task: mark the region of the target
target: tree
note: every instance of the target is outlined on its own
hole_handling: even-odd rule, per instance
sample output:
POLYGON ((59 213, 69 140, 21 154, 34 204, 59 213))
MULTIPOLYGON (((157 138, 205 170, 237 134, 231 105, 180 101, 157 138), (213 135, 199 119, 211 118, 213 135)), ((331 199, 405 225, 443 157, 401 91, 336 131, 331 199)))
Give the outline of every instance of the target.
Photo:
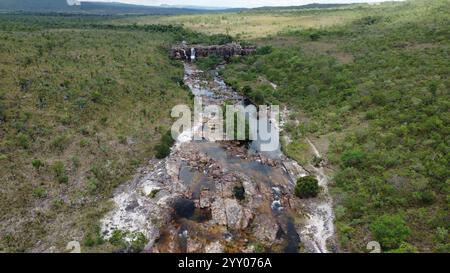
POLYGON ((410 234, 410 230, 406 223, 402 217, 398 215, 383 215, 377 219, 370 225, 370 229, 375 239, 381 244, 383 248, 388 249, 393 249, 397 248, 408 238, 410 234))
POLYGON ((311 176, 305 176, 307 177, 302 177, 297 180, 297 183, 295 189, 295 195, 301 198, 308 198, 315 197, 319 194, 320 188, 318 182, 318 181, 315 177, 311 176))
POLYGON ((252 96, 253 102, 257 105, 265 105, 265 98, 263 93, 259 90, 258 90, 256 91, 252 94, 252 96))
POLYGON ((365 158, 365 154, 362 152, 358 150, 351 150, 343 153, 341 157, 341 161, 344 167, 355 167, 357 168, 362 166, 364 162, 365 158))

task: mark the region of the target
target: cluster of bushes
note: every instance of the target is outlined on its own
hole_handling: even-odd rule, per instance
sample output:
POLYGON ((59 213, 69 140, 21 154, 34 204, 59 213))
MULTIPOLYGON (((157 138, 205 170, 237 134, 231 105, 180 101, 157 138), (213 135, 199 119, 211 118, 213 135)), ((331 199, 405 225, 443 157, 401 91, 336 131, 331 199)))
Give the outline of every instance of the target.
POLYGON ((141 252, 144 248, 148 241, 144 234, 140 232, 133 232, 118 230, 114 230, 109 241, 113 246, 118 247, 121 251, 131 253, 137 253, 141 252))
MULTIPOLYGON (((103 243, 97 221, 106 213, 106 204, 116 186, 126 181, 146 159, 154 154, 154 144, 151 140, 159 135, 158 126, 169 122, 169 116, 165 115, 175 104, 188 102, 188 95, 180 84, 183 74, 183 65, 170 61, 165 50, 167 45, 175 42, 181 29, 161 26, 136 29, 132 26, 104 31, 108 26, 99 26, 112 17, 29 15, 16 15, 0 14, 0 58, 3 64, 0 70, 0 179, 5 182, 4 190, 9 193, 0 200, 0 217, 19 223, 12 232, 2 229, 0 233, 9 237, 7 241, 0 237, 0 251, 30 251, 41 241, 43 247, 53 241, 64 241, 64 227, 69 226, 85 234, 84 248, 96 248, 103 243), (50 203, 40 217, 35 217, 29 208, 44 201, 50 203), (77 210, 66 209, 74 204, 71 200, 77 200, 77 210), (65 219, 64 225, 57 224, 56 218, 65 219), (67 29, 64 31, 52 31, 52 29, 67 29)), ((165 151, 170 149, 168 141, 163 140, 165 151)))
POLYGON ((365 251, 365 230, 371 230, 371 236, 381 239, 383 248, 393 251, 410 250, 415 247, 421 250, 442 251, 450 247, 449 239, 440 240, 436 234, 448 230, 448 195, 450 191, 449 176, 448 137, 449 125, 448 108, 450 99, 448 91, 450 69, 448 65, 449 45, 447 20, 448 14, 442 10, 445 0, 410 2, 404 5, 383 6, 373 9, 355 11, 360 19, 346 25, 323 28, 319 30, 303 30, 285 34, 300 42, 281 45, 271 42, 274 38, 263 40, 273 48, 267 52, 233 60, 223 72, 224 79, 254 101, 261 97, 255 92, 261 92, 265 103, 284 104, 309 116, 309 122, 289 129, 292 141, 285 150, 296 159, 300 140, 305 134, 344 136, 338 138, 330 137, 331 144, 328 159, 337 169, 334 176, 335 186, 333 191, 338 197, 337 227, 342 248, 351 251, 365 251), (388 226, 387 222, 400 228, 394 233, 400 240, 392 243, 382 228, 388 226), (324 44, 335 45, 335 50, 348 55, 349 59, 344 62, 332 52, 319 47, 324 44), (277 90, 266 88, 261 77, 277 84, 277 90), (387 220, 381 217, 387 213, 391 215, 401 215, 405 222, 399 221, 397 217, 387 220), (413 238, 405 234, 417 234, 413 238))
POLYGON ((242 88, 242 92, 244 96, 250 100, 253 104, 258 106, 267 104, 266 103, 266 102, 264 94, 261 90, 253 90, 252 86, 246 85, 242 88))
POLYGON ((30 31, 54 29, 92 29, 103 30, 126 31, 142 31, 156 33, 165 33, 173 36, 173 42, 185 40, 190 43, 221 44, 231 43, 234 40, 232 36, 225 34, 220 34, 208 35, 186 29, 182 25, 164 24, 152 24, 148 25, 126 24, 115 24, 107 23, 114 19, 120 17, 112 15, 105 16, 93 15, 48 14, 22 14, 0 14, 0 29, 7 31, 30 31))
POLYGON ((223 58, 217 55, 214 54, 204 58, 199 58, 196 60, 196 64, 198 68, 204 71, 207 71, 213 69, 219 64, 223 61, 223 58))
POLYGON ((155 153, 156 158, 161 159, 165 158, 166 157, 170 154, 172 145, 173 145, 175 141, 174 140, 171 134, 171 130, 169 130, 165 133, 163 134, 160 140, 160 143, 155 146, 155 150, 156 154, 155 153))
POLYGON ((398 215, 383 215, 375 220, 370 226, 370 229, 374 237, 381 245, 385 249, 395 249, 400 247, 400 245, 406 241, 410 235, 411 231, 402 217, 398 215))

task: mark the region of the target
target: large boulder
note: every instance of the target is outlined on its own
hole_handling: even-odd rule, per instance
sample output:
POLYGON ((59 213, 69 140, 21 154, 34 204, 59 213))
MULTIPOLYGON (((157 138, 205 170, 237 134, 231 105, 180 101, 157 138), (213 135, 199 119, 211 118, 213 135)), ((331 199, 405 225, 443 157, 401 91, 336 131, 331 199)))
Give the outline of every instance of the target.
POLYGON ((225 199, 218 197, 211 205, 211 209, 212 221, 217 224, 226 226, 229 228, 238 230, 239 229, 243 229, 247 227, 249 223, 253 216, 253 213, 248 209, 241 206, 236 199, 227 198, 225 199))

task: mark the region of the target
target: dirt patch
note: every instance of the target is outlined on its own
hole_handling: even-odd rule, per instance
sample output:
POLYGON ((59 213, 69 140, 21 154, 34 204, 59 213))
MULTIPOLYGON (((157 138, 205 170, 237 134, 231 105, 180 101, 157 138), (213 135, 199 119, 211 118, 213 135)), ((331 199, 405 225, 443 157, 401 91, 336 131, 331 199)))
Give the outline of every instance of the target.
POLYGON ((354 56, 352 54, 343 52, 337 52, 332 54, 340 63, 345 64, 349 64, 354 62, 354 56))
POLYGON ((354 57, 352 54, 345 52, 339 50, 337 45, 338 44, 334 42, 322 41, 315 41, 313 42, 306 42, 302 44, 302 48, 306 54, 322 54, 329 55, 335 58, 342 64, 349 64, 354 62, 354 57))
POLYGON ((416 50, 433 49, 439 47, 437 44, 429 43, 421 43, 419 44, 410 44, 406 45, 406 49, 416 50))
POLYGON ((328 53, 331 51, 336 51, 337 49, 337 44, 333 42, 319 41, 316 41, 312 42, 306 42, 302 44, 302 48, 308 53, 308 52, 313 53, 328 53))
POLYGON ((300 46, 301 42, 299 38, 291 36, 277 36, 277 38, 275 39, 269 38, 259 39, 254 41, 255 44, 259 47, 269 45, 277 47, 285 47, 300 46))

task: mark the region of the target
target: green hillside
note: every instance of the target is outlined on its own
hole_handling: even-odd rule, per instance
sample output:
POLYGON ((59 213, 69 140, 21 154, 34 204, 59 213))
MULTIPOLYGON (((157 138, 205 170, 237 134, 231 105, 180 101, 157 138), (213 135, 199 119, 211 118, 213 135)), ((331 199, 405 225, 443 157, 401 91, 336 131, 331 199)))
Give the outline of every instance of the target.
POLYGON ((287 129, 291 142, 285 143, 284 148, 287 153, 301 162, 309 161, 305 136, 311 137, 320 144, 322 153, 326 154, 330 175, 334 178, 333 193, 335 205, 336 223, 341 251, 365 251, 367 242, 371 240, 379 241, 385 251, 450 251, 448 232, 450 221, 450 172, 449 168, 450 98, 450 18, 449 1, 435 0, 431 1, 413 1, 358 8, 351 10, 358 19, 344 25, 286 32, 272 37, 255 40, 261 47, 259 54, 246 58, 233 60, 223 73, 228 82, 259 103, 286 104, 292 111, 287 129), (278 85, 275 91, 269 81, 278 85))
MULTIPOLYGON (((127 181, 155 156, 155 147, 170 148, 162 140, 172 122, 169 112, 178 103, 193 103, 184 83, 182 62, 170 60, 167 54, 170 46, 181 41, 192 43, 214 44, 231 42, 230 34, 243 44, 254 44, 259 47, 253 55, 232 58, 221 72, 226 82, 257 104, 278 104, 288 109, 283 140, 283 152, 305 166, 323 164, 331 179, 330 192, 333 198, 336 234, 339 252, 367 252, 367 242, 379 241, 384 252, 450 252, 450 171, 449 167, 450 153, 450 0, 413 0, 375 5, 355 5, 326 9, 265 9, 233 13, 169 16, 107 16, 64 14, 0 14, 0 196, 0 252, 64 252, 68 241, 80 240, 84 252, 110 252, 118 249, 102 238, 98 222, 111 207, 112 192, 121 184, 127 181), (317 158, 312 154, 306 138, 315 143, 323 158, 317 158)), ((65 1, 18 1, 2 0, 0 9, 47 10, 70 10, 65 1)), ((222 60, 216 56, 196 61, 199 66, 206 69, 222 60)))
MULTIPOLYGON (((97 227, 100 216, 108 207, 107 202, 116 186, 129 179, 136 169, 154 155, 154 148, 170 122, 170 111, 174 104, 188 102, 188 92, 180 86, 183 76, 182 64, 170 62, 165 49, 179 37, 168 28, 140 30, 124 27, 119 30, 112 30, 76 25, 77 19, 70 17, 18 16, 0 15, 0 145, 0 180, 2 184, 0 195, 0 251, 52 251, 65 251, 65 244, 77 237, 85 249, 101 243, 97 227), (66 24, 70 25, 70 29, 54 28, 66 24), (56 21, 60 24, 52 24, 52 29, 46 27, 48 23, 56 21)), ((86 17, 84 22, 100 22, 101 18, 86 17)))
POLYGON ((73 6, 69 6, 66 0, 2 0, 0 3, 0 10, 7 10, 12 11, 10 10, 19 11, 17 10, 26 11, 40 12, 45 11, 75 11, 79 10, 79 7, 73 6))

